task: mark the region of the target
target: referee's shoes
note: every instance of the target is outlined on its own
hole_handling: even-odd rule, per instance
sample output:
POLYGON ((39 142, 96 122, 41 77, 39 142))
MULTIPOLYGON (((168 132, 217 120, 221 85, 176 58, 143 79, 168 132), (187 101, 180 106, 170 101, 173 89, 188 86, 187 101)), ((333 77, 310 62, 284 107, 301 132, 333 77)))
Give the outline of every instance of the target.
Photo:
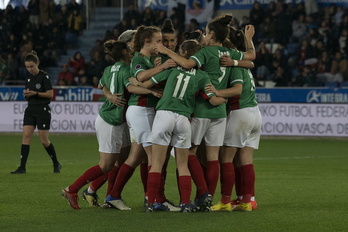
POLYGON ((19 167, 14 171, 9 172, 12 174, 25 174, 26 173, 26 169, 21 167, 19 167))

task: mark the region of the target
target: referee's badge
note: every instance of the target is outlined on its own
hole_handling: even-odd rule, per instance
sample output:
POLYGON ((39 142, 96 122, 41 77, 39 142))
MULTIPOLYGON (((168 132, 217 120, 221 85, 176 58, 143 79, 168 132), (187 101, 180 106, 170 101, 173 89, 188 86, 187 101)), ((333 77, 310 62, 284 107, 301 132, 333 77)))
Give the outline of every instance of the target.
POLYGON ((36 89, 40 89, 41 88, 41 84, 38 83, 35 85, 36 89))

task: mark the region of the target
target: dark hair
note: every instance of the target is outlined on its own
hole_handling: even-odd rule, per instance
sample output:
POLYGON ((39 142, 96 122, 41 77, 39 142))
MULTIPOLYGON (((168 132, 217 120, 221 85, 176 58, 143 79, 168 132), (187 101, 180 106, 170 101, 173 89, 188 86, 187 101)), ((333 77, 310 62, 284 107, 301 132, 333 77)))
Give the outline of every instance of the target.
POLYGON ((175 34, 176 32, 174 28, 174 26, 171 20, 170 19, 166 19, 163 24, 162 26, 161 33, 166 34, 175 34))
POLYGON ((230 29, 229 38, 230 42, 234 45, 237 50, 245 52, 246 50, 245 36, 243 31, 239 29, 235 29, 231 27, 230 29))
POLYGON ((113 40, 109 40, 104 43, 104 48, 105 48, 104 52, 112 57, 115 62, 117 62, 123 59, 124 59, 124 55, 122 51, 125 49, 127 49, 127 43, 119 41, 113 40))
POLYGON ((154 33, 161 32, 161 31, 158 27, 152 26, 140 26, 134 36, 133 43, 133 52, 139 52, 144 45, 146 41, 151 41, 152 38, 154 33))
POLYGON ((189 32, 187 31, 183 33, 183 36, 184 40, 198 40, 196 41, 201 42, 202 38, 202 34, 199 32, 193 31, 195 32, 189 32))
POLYGON ((27 54, 24 60, 26 62, 34 62, 35 64, 39 64, 39 59, 36 52, 32 50, 31 52, 27 54))
POLYGON ((210 22, 209 22, 207 26, 209 30, 215 33, 215 38, 217 42, 223 43, 229 33, 229 29, 228 26, 233 18, 232 15, 228 14, 215 18, 210 22))
POLYGON ((187 58, 191 56, 196 53, 200 48, 201 50, 202 45, 196 40, 192 40, 194 39, 190 40, 187 40, 182 43, 180 47, 182 50, 187 52, 185 59, 186 58, 187 58))

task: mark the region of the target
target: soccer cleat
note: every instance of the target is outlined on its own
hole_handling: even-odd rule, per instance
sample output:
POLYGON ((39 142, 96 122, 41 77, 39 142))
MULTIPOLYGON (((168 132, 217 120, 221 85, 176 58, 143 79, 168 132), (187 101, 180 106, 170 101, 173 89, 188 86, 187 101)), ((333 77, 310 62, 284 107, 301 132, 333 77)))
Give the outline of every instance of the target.
POLYGON ((104 209, 112 209, 113 207, 108 204, 109 203, 104 202, 100 207, 104 209))
POLYGON ((78 204, 78 197, 77 193, 70 193, 65 189, 63 189, 61 194, 67 199, 70 206, 75 209, 80 209, 80 206, 78 204))
POLYGON ((232 200, 231 203, 232 207, 234 207, 240 204, 241 203, 241 199, 234 199, 236 200, 232 200))
POLYGON ((182 209, 179 207, 175 206, 173 202, 172 202, 167 199, 166 200, 166 201, 162 203, 164 205, 168 207, 169 209, 169 211, 176 212, 180 211, 182 209))
POLYGON ((258 208, 256 200, 252 200, 250 201, 252 208, 252 210, 256 210, 258 208))
POLYGON ((216 204, 211 207, 211 210, 214 211, 232 211, 232 205, 229 201, 229 203, 225 204, 221 202, 220 202, 216 204))
POLYGON ((241 203, 233 208, 233 211, 243 211, 248 212, 252 211, 252 207, 250 202, 246 202, 248 203, 241 203))
POLYGON ((151 213, 155 211, 154 204, 147 204, 146 209, 145 207, 145 212, 150 213, 151 213))
POLYGON ((181 207, 180 212, 183 213, 187 213, 194 212, 195 205, 194 207, 194 205, 189 203, 190 204, 182 204, 181 207))
POLYGON ((100 206, 98 202, 99 197, 98 197, 97 193, 88 193, 87 189, 85 189, 82 193, 82 198, 88 202, 89 206, 94 207, 98 207, 100 206))
POLYGON ((146 209, 148 205, 148 198, 146 195, 144 198, 144 208, 146 209))
POLYGON ((108 195, 105 201, 107 204, 114 208, 121 210, 131 210, 131 208, 130 208, 124 204, 123 200, 122 199, 112 198, 112 196, 110 195, 108 195))
POLYGON ((166 205, 159 203, 155 202, 154 205, 154 210, 157 211, 170 211, 169 207, 166 206, 166 205))
POLYGON ((196 202, 195 212, 196 211, 208 212, 212 210, 210 208, 212 205, 212 200, 213 202, 212 195, 208 192, 204 193, 206 194, 201 194, 195 202, 196 202))
POLYGON ((11 171, 11 174, 25 174, 26 173, 26 169, 21 167, 18 167, 15 171, 11 171))
POLYGON ((54 171, 52 172, 56 173, 60 173, 60 168, 61 170, 62 166, 59 162, 57 165, 54 165, 54 171))

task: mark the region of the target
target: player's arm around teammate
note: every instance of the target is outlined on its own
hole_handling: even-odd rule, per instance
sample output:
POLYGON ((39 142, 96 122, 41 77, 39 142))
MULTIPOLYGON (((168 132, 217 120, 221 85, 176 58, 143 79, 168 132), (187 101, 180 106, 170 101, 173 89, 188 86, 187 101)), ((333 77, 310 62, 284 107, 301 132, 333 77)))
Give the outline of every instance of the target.
MULTIPOLYGON (((108 100, 105 100, 104 104, 101 107, 95 122, 96 134, 99 146, 99 164, 90 168, 72 184, 66 188, 62 190, 62 195, 66 198, 71 207, 75 209, 80 209, 78 202, 77 192, 85 185, 108 172, 113 168, 122 148, 124 131, 126 126, 124 115, 124 106, 118 107, 108 100)), ((111 41, 105 44, 106 47, 112 47, 112 54, 117 54, 112 58, 115 60, 115 64, 106 68, 102 77, 99 82, 100 86, 107 86, 112 93, 120 93, 124 94, 125 88, 129 83, 128 78, 130 77, 129 70, 129 57, 127 49, 127 44, 123 42, 111 41)))
MULTIPOLYGON (((254 190, 255 174, 253 164, 253 151, 258 148, 261 130, 261 115, 257 105, 255 94, 255 85, 253 77, 249 69, 236 67, 232 68, 229 80, 229 88, 224 90, 217 90, 212 86, 206 86, 207 91, 215 93, 218 96, 230 97, 230 111, 227 119, 227 123, 225 132, 224 145, 221 152, 221 192, 222 196, 220 202, 211 208, 216 211, 230 211, 232 208, 230 201, 233 186, 235 182, 235 174, 234 169, 236 169, 236 173, 241 173, 241 177, 236 178, 236 180, 241 179, 241 183, 237 183, 240 189, 236 188, 237 194, 241 199, 241 203, 236 206, 234 210, 250 211, 257 208, 256 201, 252 200, 254 196, 254 190), (236 166, 231 163, 235 160, 236 166)), ((240 41, 245 41, 245 36, 240 36, 231 38, 231 42, 242 45, 237 47, 240 51, 245 51, 245 47, 240 41)), ((240 31, 236 33, 244 34, 240 31)))
MULTIPOLYGON (((152 85, 159 83, 160 81, 167 80, 163 96, 156 107, 157 111, 154 122, 151 135, 151 139, 153 146, 152 166, 149 173, 148 184, 148 191, 149 195, 147 212, 151 212, 159 210, 154 204, 156 199, 156 195, 160 186, 162 169, 166 159, 167 150, 169 145, 174 146, 176 150, 176 159, 179 176, 180 199, 182 204, 181 212, 191 212, 194 207, 190 204, 191 182, 190 172, 188 168, 188 154, 191 143, 191 132, 189 118, 194 109, 195 95, 198 90, 203 89, 205 84, 210 82, 209 77, 201 70, 189 69, 185 69, 178 67, 159 74, 151 78, 152 85)), ((201 47, 196 40, 184 42, 180 49, 182 55, 191 55, 191 53, 187 54, 187 51, 182 48, 193 47, 195 51, 201 47)), ((214 96, 208 93, 209 98, 214 96)), ((147 83, 148 87, 152 86, 147 83)))

